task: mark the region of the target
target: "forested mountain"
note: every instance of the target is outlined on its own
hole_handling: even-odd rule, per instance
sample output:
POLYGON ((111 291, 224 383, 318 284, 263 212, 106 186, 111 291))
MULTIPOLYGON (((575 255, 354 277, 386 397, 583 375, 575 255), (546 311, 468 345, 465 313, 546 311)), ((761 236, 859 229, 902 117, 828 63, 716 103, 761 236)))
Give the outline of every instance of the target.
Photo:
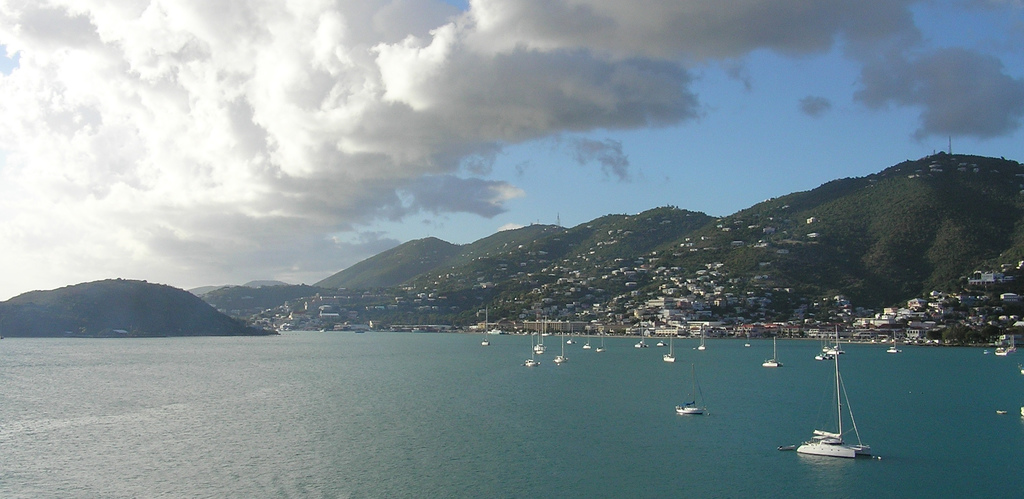
MULTIPOLYGON (((812 311, 828 301, 842 301, 866 313, 936 291, 957 292, 966 288, 968 276, 980 272, 1020 274, 1024 257, 1024 166, 1013 160, 942 153, 893 166, 866 177, 834 180, 812 190, 781 196, 721 218, 669 206, 651 209, 635 215, 607 215, 571 228, 540 224, 501 232, 463 246, 432 238, 411 241, 359 263, 312 286, 269 285, 224 287, 207 292, 202 299, 236 318, 259 316, 264 325, 296 313, 306 320, 317 319, 319 310, 345 320, 414 324, 472 324, 485 306, 493 318, 520 319, 543 316, 619 323, 640 320, 652 299, 670 295, 685 304, 687 315, 732 320, 787 320, 816 314, 812 311)), ((187 292, 137 281, 110 280, 21 295, 0 304, 0 335, 129 335, 258 334, 223 315, 187 292)), ((999 281, 998 292, 1023 292, 1024 279, 999 281)))
POLYGON ((885 307, 934 290, 955 290, 975 270, 996 270, 1024 259, 1024 169, 1017 161, 941 153, 917 160, 904 162, 867 177, 834 180, 817 188, 765 201, 726 217, 717 218, 673 207, 656 208, 636 215, 608 215, 572 228, 539 225, 499 233, 462 247, 432 238, 410 242, 349 268, 317 284, 321 287, 358 289, 389 288, 431 292, 446 296, 451 313, 466 313, 483 303, 516 316, 538 303, 578 307, 609 303, 627 292, 632 296, 653 296, 667 289, 691 292, 697 281, 712 281, 717 284, 701 296, 710 299, 708 295, 757 296, 774 293, 773 301, 783 309, 825 296, 843 295, 863 307, 885 307))
POLYGON ((56 336, 97 337, 208 336, 260 335, 273 333, 249 327, 237 320, 220 313, 193 294, 168 286, 130 280, 114 279, 75 285, 49 291, 35 291, 23 294, 0 303, 0 334, 7 336, 49 337, 56 336))

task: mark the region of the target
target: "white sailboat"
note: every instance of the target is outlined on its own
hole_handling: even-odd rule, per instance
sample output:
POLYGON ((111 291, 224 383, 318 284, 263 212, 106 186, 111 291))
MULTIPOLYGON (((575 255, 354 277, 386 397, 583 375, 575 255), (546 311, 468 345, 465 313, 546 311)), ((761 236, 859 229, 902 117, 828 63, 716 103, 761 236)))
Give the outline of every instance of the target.
POLYGON ((845 395, 839 369, 839 355, 834 355, 835 367, 835 390, 837 425, 837 431, 814 430, 812 439, 798 446, 796 450, 798 453, 832 457, 853 458, 861 455, 866 456, 871 456, 870 446, 862 443, 854 420, 852 410, 849 410, 849 403, 847 399, 847 405, 849 412, 850 422, 857 439, 857 445, 844 442, 843 410, 842 401, 845 395))
POLYGON ((701 342, 699 346, 698 345, 697 350, 702 351, 706 349, 705 340, 705 334, 703 326, 701 329, 701 342))
POLYGON ((488 325, 488 309, 489 308, 485 307, 485 321, 483 330, 485 333, 484 338, 481 342, 481 346, 489 346, 490 343, 487 337, 488 325))
MULTIPOLYGON (((568 359, 565 355, 565 349, 566 341, 560 341, 561 345, 561 354, 554 358, 554 362, 557 364, 561 364, 568 361, 568 359)), ((564 339, 564 333, 560 335, 560 339, 564 339)))
POLYGON ((597 347, 595 351, 598 352, 603 352, 605 351, 604 340, 604 336, 602 333, 601 338, 601 345, 598 347, 597 347))
POLYGON ((1006 347, 999 347, 994 351, 995 355, 1000 356, 1005 356, 1016 351, 1015 344, 1014 336, 1012 334, 1010 337, 1010 346, 1006 347))
POLYGON ((835 331, 835 345, 827 345, 823 347, 824 359, 827 360, 831 360, 830 356, 838 355, 846 353, 841 348, 838 330, 838 326, 836 326, 835 331))
POLYGON ((582 349, 592 349, 592 347, 590 343, 590 336, 588 335, 585 343, 582 347, 582 349))
POLYGON ((773 337, 773 357, 763 362, 762 367, 782 367, 783 365, 778 359, 777 353, 776 342, 776 337, 773 337))
POLYGON ((682 415, 702 415, 705 411, 704 403, 702 394, 696 380, 695 373, 695 368, 693 364, 691 364, 692 389, 690 393, 691 397, 691 401, 685 402, 681 405, 677 405, 675 409, 677 414, 682 415), (696 404, 699 399, 700 401, 700 405, 696 404))
POLYGON ((547 335, 546 328, 546 321, 542 323, 542 331, 537 343, 533 348, 534 354, 542 354, 545 352, 545 348, 543 344, 543 337, 547 335))
POLYGON ((540 361, 536 360, 534 356, 535 356, 536 351, 533 340, 534 333, 530 333, 531 341, 531 357, 525 361, 523 365, 527 367, 535 367, 540 365, 540 361))
POLYGON ((891 354, 901 353, 902 351, 903 350, 897 348, 897 341, 894 334, 894 337, 891 346, 885 351, 888 353, 893 353, 891 354))
POLYGON ((674 363, 676 359, 674 355, 674 351, 673 344, 674 344, 673 337, 670 337, 669 346, 670 349, 668 354, 663 355, 663 361, 665 362, 674 363))
POLYGON ((634 348, 647 348, 650 346, 645 343, 644 338, 645 332, 646 331, 641 328, 640 332, 641 336, 641 338, 639 342, 634 345, 634 348))

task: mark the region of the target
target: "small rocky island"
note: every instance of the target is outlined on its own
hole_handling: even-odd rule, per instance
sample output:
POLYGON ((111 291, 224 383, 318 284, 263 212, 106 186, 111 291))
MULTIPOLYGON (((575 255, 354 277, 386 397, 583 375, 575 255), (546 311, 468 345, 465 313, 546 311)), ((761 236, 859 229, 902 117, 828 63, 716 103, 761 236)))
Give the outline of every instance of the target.
POLYGON ((255 328, 219 312, 201 299, 186 291, 169 286, 133 280, 113 279, 73 285, 51 291, 34 291, 22 294, 0 303, 0 334, 4 337, 135 337, 271 335, 277 332, 255 328))

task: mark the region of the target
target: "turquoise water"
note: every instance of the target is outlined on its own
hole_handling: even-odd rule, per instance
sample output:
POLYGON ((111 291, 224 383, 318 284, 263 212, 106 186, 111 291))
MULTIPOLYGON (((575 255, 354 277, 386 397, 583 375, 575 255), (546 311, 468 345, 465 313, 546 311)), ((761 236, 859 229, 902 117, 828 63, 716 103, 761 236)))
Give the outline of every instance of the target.
POLYGON ((832 364, 813 361, 817 342, 783 341, 777 347, 782 369, 765 369, 759 364, 771 354, 771 341, 708 341, 708 350, 698 353, 696 340, 675 341, 676 364, 662 363, 663 348, 634 349, 632 339, 607 339, 607 352, 580 349, 582 342, 566 347, 570 362, 558 367, 552 361, 560 345, 551 337, 539 368, 521 367, 530 350, 529 337, 491 336, 492 347, 479 346, 481 335, 372 333, 297 333, 261 338, 37 339, 6 338, 0 344, 0 497, 530 497, 769 497, 1020 496, 1024 488, 1018 469, 1024 447, 1024 381, 1015 358, 984 355, 977 349, 906 347, 896 356, 877 345, 848 345, 840 363, 862 438, 882 459, 839 460, 776 451, 778 445, 800 443, 826 417, 832 379, 832 364), (690 389, 690 363, 695 367, 710 415, 678 417, 673 410, 690 389))

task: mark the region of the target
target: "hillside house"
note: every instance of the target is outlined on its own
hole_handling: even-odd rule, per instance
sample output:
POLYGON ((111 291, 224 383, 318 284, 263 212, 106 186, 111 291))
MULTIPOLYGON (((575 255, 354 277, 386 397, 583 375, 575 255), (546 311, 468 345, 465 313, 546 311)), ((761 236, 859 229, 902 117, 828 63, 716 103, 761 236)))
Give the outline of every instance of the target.
POLYGON ((927 308, 928 304, 927 300, 920 298, 915 298, 907 301, 907 308, 913 310, 923 310, 927 308))

